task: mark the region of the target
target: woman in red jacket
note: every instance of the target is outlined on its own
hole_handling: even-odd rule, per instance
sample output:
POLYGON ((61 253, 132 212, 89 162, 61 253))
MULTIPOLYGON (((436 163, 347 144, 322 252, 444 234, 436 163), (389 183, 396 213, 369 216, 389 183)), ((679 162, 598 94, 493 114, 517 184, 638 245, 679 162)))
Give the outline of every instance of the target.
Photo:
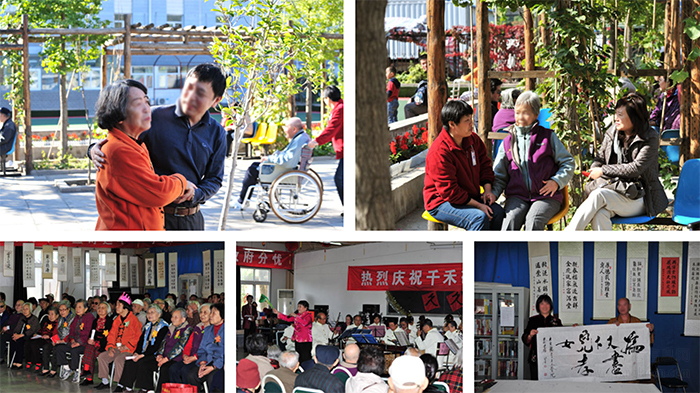
POLYGON ((473 110, 469 104, 460 100, 454 100, 446 103, 441 112, 443 129, 431 145, 426 160, 424 195, 425 208, 437 220, 469 230, 500 230, 504 215, 504 210, 499 204, 495 203, 496 197, 490 190, 495 179, 491 160, 481 139, 473 131, 473 110), (483 195, 479 189, 483 187, 483 195))
POLYGON ((295 343, 295 349, 299 354, 299 364, 311 359, 312 341, 312 336, 311 331, 314 317, 308 310, 309 306, 308 302, 304 300, 299 300, 297 307, 297 311, 295 316, 287 316, 283 314, 276 309, 273 309, 273 313, 277 315, 278 319, 285 321, 294 323, 294 332, 292 339, 295 343))
POLYGON ((96 115, 99 127, 109 130, 107 141, 102 150, 110 158, 112 165, 103 167, 97 174, 95 196, 99 216, 95 230, 164 230, 164 215, 162 207, 183 195, 186 190, 197 188, 180 174, 166 176, 155 174, 147 147, 138 139, 140 135, 151 127, 151 111, 146 87, 138 81, 128 79, 117 81, 103 90, 96 105, 96 115))

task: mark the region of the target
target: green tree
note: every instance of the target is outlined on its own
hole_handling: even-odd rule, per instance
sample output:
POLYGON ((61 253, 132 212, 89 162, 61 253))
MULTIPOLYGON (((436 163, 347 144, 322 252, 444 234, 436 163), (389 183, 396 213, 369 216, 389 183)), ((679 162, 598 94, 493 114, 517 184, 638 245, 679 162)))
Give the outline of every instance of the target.
MULTIPOLYGON (((333 74, 331 67, 343 65, 338 59, 336 44, 321 36, 329 32, 324 29, 342 32, 342 2, 338 0, 324 2, 281 0, 217 0, 215 10, 221 14, 223 39, 215 38, 210 51, 217 62, 230 71, 227 94, 230 103, 237 101, 242 105, 237 117, 227 108, 222 109, 232 118, 237 118, 236 130, 244 130, 248 124, 264 117, 269 121, 280 121, 288 111, 289 97, 301 91, 300 81, 306 80, 319 85, 326 75, 333 74)), ((236 154, 229 175, 229 184, 219 222, 219 230, 225 229, 236 166, 236 154)), ((243 132, 236 132, 232 151, 237 152, 243 132)))
MULTIPOLYGON (((0 24, 7 26, 20 26, 22 15, 27 13, 30 28, 105 28, 109 21, 101 21, 98 16, 101 9, 102 0, 5 0, 2 16, 0 16, 0 24), (14 9, 13 13, 5 12, 14 9)), ((68 86, 67 76, 72 73, 71 80, 77 72, 84 71, 86 61, 97 59, 101 52, 101 46, 109 36, 52 34, 45 37, 40 54, 42 61, 42 66, 46 72, 59 74, 60 122, 61 127, 60 134, 62 145, 62 154, 67 154, 68 146, 67 130, 68 124, 67 108, 68 86)), ((10 82, 12 89, 7 97, 16 101, 22 96, 29 93, 16 89, 22 82, 22 76, 21 71, 12 73, 10 82)), ((7 59, 14 64, 21 64, 21 54, 12 56, 7 59)))

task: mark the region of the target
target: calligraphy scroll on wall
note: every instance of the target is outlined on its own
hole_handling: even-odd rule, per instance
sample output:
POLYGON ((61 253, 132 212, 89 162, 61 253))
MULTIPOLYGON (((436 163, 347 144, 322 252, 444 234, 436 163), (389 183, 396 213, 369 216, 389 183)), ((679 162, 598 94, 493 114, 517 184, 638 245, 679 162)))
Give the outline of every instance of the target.
POLYGON ((658 313, 678 314, 681 313, 681 288, 683 267, 682 260, 682 251, 683 247, 681 242, 659 242, 659 264, 658 287, 658 313))
POLYGON ((25 288, 34 287, 35 285, 35 266, 34 247, 34 243, 22 243, 23 251, 23 283, 25 288))
POLYGON ((607 320, 616 316, 616 278, 617 244, 610 242, 596 242, 594 253, 594 274, 593 319, 607 320))
POLYGON ((64 281, 64 282, 68 280, 68 248, 63 246, 59 246, 57 251, 58 261, 58 265, 57 280, 60 281, 64 281))
POLYGON ((177 252, 172 252, 168 254, 168 261, 169 265, 168 274, 168 285, 170 293, 178 293, 178 256, 177 252))
POLYGON ((212 288, 211 283, 212 282, 211 277, 211 250, 206 250, 202 252, 203 258, 202 291, 202 296, 210 296, 212 288))
POLYGON ((536 336, 538 348, 538 370, 539 380, 578 380, 599 382, 608 381, 630 381, 650 378, 650 332, 644 323, 618 325, 610 324, 572 327, 540 328, 536 336))
POLYGON ((144 272, 145 282, 144 287, 149 289, 154 288, 156 284, 155 269, 155 259, 153 254, 144 254, 144 272))
POLYGON ((121 288, 125 288, 129 286, 129 268, 128 255, 119 255, 119 285, 121 288))
POLYGON ((688 246, 688 275, 686 289, 686 305, 685 310, 684 333, 687 336, 700 336, 700 242, 690 242, 688 246))
POLYGON ((83 253, 81 248, 72 248, 72 253, 70 257, 70 260, 72 264, 73 269, 73 283, 83 283, 84 279, 84 266, 85 264, 83 258, 84 253, 83 253))
POLYGON ((42 248, 42 279, 49 279, 53 278, 53 251, 54 247, 50 245, 43 245, 42 248))
POLYGON ((14 269, 15 265, 14 256, 14 242, 4 242, 3 259, 3 275, 6 277, 14 277, 14 269))
POLYGON ((130 285, 131 289, 132 287, 132 292, 138 293, 139 285, 139 278, 138 257, 136 256, 131 256, 129 257, 130 285))
POLYGON ((643 321, 647 320, 648 284, 648 243, 644 242, 627 242, 627 254, 626 297, 629 299, 633 315, 643 321))
POLYGON ((165 253, 158 253, 156 257, 157 263, 157 287, 161 288, 166 286, 166 274, 165 253))
POLYGON ((529 242, 528 248, 530 264, 529 268, 530 276, 530 304, 531 306, 530 315, 537 314, 536 305, 537 298, 542 294, 546 294, 553 298, 551 276, 550 254, 548 242, 529 242))
POLYGON ((105 257, 105 273, 104 280, 114 282, 112 281, 117 281, 118 277, 117 276, 117 257, 116 253, 106 253, 104 259, 105 257))
POLYGON ((213 267, 213 289, 214 293, 220 293, 225 291, 225 283, 224 260, 224 250, 214 250, 213 255, 214 260, 213 267))
POLYGON ((558 309, 559 317, 565 325, 583 324, 583 304, 584 296, 583 273, 583 242, 559 242, 558 250, 559 256, 559 302, 558 309))
POLYGON ((100 275, 101 269, 99 259, 99 250, 90 250, 89 253, 90 278, 90 287, 93 288, 100 287, 102 282, 100 275))

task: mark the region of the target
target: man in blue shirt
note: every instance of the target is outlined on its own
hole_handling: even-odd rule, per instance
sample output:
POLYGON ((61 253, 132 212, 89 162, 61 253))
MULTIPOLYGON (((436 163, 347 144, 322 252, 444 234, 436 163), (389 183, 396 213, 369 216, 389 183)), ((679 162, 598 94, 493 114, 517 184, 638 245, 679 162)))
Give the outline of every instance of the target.
MULTIPOLYGON (((155 172, 159 175, 170 175, 178 172, 197 187, 193 193, 189 191, 164 208, 166 230, 204 230, 204 219, 199 206, 213 196, 220 188, 222 183, 226 150, 226 137, 222 126, 209 116, 209 109, 218 105, 222 98, 226 88, 226 73, 217 65, 208 63, 199 65, 189 71, 179 98, 175 105, 152 107, 152 124, 150 129, 142 133, 140 137, 148 149, 155 172)), ((89 154, 98 171, 104 165, 110 165, 100 149, 105 140, 99 142, 89 149, 89 154)))
POLYGON ((282 127, 289 142, 285 149, 278 151, 267 157, 262 157, 260 161, 252 164, 248 169, 244 178, 243 185, 238 200, 232 207, 233 210, 241 210, 244 199, 249 188, 257 183, 259 172, 259 168, 262 163, 266 162, 292 169, 298 165, 301 155, 302 147, 310 142, 310 138, 307 133, 303 130, 303 123, 298 117, 294 117, 287 120, 284 126, 282 127))

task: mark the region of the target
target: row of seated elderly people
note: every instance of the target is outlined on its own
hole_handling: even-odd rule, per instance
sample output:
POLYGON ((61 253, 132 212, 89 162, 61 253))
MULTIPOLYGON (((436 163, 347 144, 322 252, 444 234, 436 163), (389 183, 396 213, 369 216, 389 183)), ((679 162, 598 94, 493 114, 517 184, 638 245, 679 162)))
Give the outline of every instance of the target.
POLYGON ((304 370, 299 362, 299 354, 294 350, 281 352, 276 345, 268 347, 265 355, 266 341, 260 334, 247 337, 246 345, 252 353, 237 363, 236 377, 237 393, 292 393, 295 388, 317 389, 327 393, 386 393, 390 390, 395 392, 402 391, 437 393, 462 393, 463 383, 462 349, 459 349, 454 365, 440 372, 437 359, 432 354, 422 354, 415 348, 409 347, 403 355, 393 360, 389 368, 389 378, 384 377, 386 361, 383 351, 379 346, 365 346, 361 348, 354 344, 347 345, 342 355, 337 347, 326 345, 317 345, 312 364, 307 364, 304 370))
POLYGON ((163 309, 155 301, 133 300, 125 293, 116 301, 114 313, 111 305, 97 297, 87 300, 79 299, 72 308, 71 299, 64 299, 56 306, 49 306, 41 320, 34 313, 34 303, 18 300, 15 305, 16 313, 12 314, 0 298, 0 321, 3 345, 2 356, 6 356, 5 346, 9 347, 8 365, 17 370, 23 369, 51 378, 57 375, 62 379, 92 387, 95 375, 100 383, 95 388, 99 390, 111 388, 112 382, 118 382, 115 392, 132 391, 161 391, 164 383, 184 383, 198 387, 198 391, 204 391, 204 382, 213 391, 223 391, 224 347, 224 303, 201 303, 191 299, 186 308, 175 308, 168 314, 168 321, 164 320, 163 309), (94 370, 95 359, 98 363, 98 371, 94 370), (96 309, 91 312, 93 304, 96 309))

